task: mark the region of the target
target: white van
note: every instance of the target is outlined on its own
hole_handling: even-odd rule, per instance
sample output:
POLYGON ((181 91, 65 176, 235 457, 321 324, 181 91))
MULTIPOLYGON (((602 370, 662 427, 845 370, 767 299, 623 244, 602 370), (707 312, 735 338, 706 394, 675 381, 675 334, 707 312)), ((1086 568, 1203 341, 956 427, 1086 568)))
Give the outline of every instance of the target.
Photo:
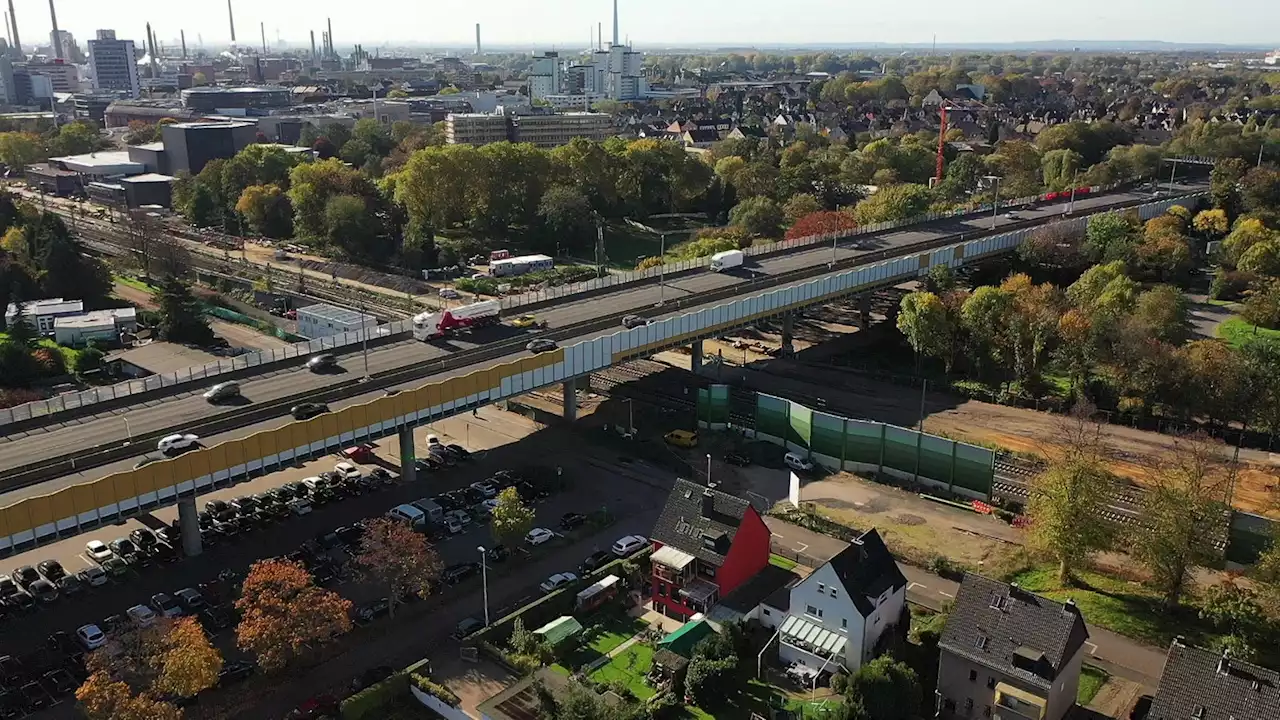
POLYGON ((427 519, 427 515, 420 509, 412 505, 406 504, 402 504, 393 508, 386 513, 386 517, 406 523, 411 527, 417 529, 425 526, 427 519))
POLYGON ((813 470, 815 466, 812 461, 794 452, 788 452, 784 457, 784 463, 793 470, 805 472, 813 470))

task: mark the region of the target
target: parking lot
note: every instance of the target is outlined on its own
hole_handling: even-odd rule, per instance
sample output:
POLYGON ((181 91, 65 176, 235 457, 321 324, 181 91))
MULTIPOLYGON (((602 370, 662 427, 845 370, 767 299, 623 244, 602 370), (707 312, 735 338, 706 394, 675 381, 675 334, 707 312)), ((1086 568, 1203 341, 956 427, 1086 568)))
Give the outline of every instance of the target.
MULTIPOLYGON (((626 519, 615 529, 588 523, 542 546, 515 549, 510 560, 488 566, 491 588, 509 574, 535 565, 551 567, 548 573, 577 570, 582 557, 559 557, 561 547, 573 542, 576 554, 582 554, 583 538, 593 538, 587 548, 606 551, 617 536, 646 531, 661 504, 662 491, 638 484, 598 482, 587 466, 576 465, 555 440, 555 431, 538 431, 532 422, 512 414, 486 408, 477 415, 450 419, 414 434, 419 457, 426 455, 426 434, 437 434, 443 442, 466 445, 474 457, 438 471, 422 473, 414 484, 396 483, 317 506, 308 515, 290 515, 240 533, 206 549, 202 556, 128 568, 124 576, 6 618, 0 638, 0 675, 6 675, 3 707, 15 706, 5 717, 21 717, 22 688, 34 679, 60 695, 61 704, 39 713, 39 717, 74 717, 73 684, 54 668, 77 672, 74 662, 67 662, 68 639, 49 639, 54 632, 74 633, 78 627, 117 615, 157 594, 204 586, 211 602, 233 600, 233 582, 219 589, 215 578, 226 569, 241 574, 255 559, 292 554, 310 540, 313 551, 304 558, 335 589, 365 611, 357 622, 378 622, 380 590, 362 582, 344 564, 350 554, 339 544, 317 551, 315 540, 362 519, 380 516, 392 507, 468 485, 500 471, 537 467, 549 478, 561 464, 567 491, 551 492, 535 504, 536 524, 562 534, 558 521, 569 512, 626 519), (4 666, 6 655, 23 664, 4 666), (45 651, 49 643, 62 647, 45 651)), ((172 506, 149 515, 7 558, 0 566, 1 573, 12 575, 20 567, 55 558, 69 574, 93 565, 84 552, 88 540, 109 542, 141 527, 162 528, 177 517, 172 506)), ((328 457, 203 496, 197 505, 255 494, 332 469, 339 457, 328 457)), ((459 533, 432 540, 444 566, 479 561, 478 545, 493 545, 486 523, 476 520, 459 533)), ((231 612, 213 613, 215 641, 229 660, 236 659, 231 612)), ((478 574, 466 574, 445 596, 475 595, 476 602, 466 604, 472 615, 483 617, 478 574)), ((390 460, 399 454, 394 437, 378 449, 373 462, 360 466, 366 473, 377 465, 399 473, 390 460)), ((537 594, 537 580, 526 588, 537 594)))

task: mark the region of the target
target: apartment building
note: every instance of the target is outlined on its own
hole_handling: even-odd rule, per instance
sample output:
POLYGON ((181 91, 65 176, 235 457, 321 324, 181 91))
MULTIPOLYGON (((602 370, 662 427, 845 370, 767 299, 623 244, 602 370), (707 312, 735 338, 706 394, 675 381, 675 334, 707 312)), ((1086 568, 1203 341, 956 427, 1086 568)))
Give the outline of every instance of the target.
POLYGON ((611 117, 602 113, 578 112, 573 113, 526 115, 464 113, 447 115, 445 122, 446 142, 453 144, 467 144, 476 146, 503 141, 531 143, 542 148, 551 148, 567 144, 572 138, 579 137, 602 141, 612 136, 614 132, 611 117))

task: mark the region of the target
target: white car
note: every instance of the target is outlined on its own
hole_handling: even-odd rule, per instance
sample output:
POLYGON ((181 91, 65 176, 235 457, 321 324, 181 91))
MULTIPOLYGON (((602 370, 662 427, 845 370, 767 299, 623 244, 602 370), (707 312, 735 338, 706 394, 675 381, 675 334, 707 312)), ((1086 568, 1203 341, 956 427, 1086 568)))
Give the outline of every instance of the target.
POLYGON ((465 528, 458 520, 451 516, 446 518, 445 524, 447 529, 450 534, 459 534, 463 532, 465 528))
POLYGON ((199 442, 199 436, 192 434, 173 434, 160 439, 157 443, 157 450, 167 456, 177 455, 197 447, 199 442))
POLYGON ((472 519, 466 511, 460 510, 454 510, 446 513, 445 516, 446 520, 454 520, 459 524, 465 526, 471 523, 472 519))
POLYGON ((539 586, 543 591, 549 593, 564 585, 574 582, 578 579, 574 573, 568 572, 553 574, 539 586))
POLYGON ((487 481, 478 481, 470 484, 470 487, 481 493, 487 498, 495 498, 498 491, 496 487, 487 481))
POLYGON ((115 555, 106 544, 99 540, 91 540, 86 545, 85 549, 87 557, 94 562, 101 564, 115 555))
POLYGON ((635 552, 650 542, 646 537, 638 535, 630 535, 619 539, 612 547, 612 552, 617 556, 624 557, 635 552))
POLYGON ((307 499, 296 498, 288 502, 288 507, 293 514, 300 516, 310 514, 312 511, 312 505, 307 499))
POLYGON ((481 507, 485 509, 490 514, 497 508, 499 501, 495 498, 485 499, 481 504, 481 507))
POLYGON ((545 528, 537 527, 530 530, 527 534, 525 540, 530 545, 540 545, 550 540, 555 536, 553 532, 545 528))
POLYGON ((144 605, 136 605, 129 608, 126 613, 130 620, 134 624, 139 627, 149 627, 155 622, 157 615, 151 608, 144 605))
POLYGON ((334 470, 340 477, 349 480, 359 480, 362 476, 361 470, 351 463, 347 462, 340 462, 335 465, 334 470))
POLYGON ((95 624, 87 624, 77 629, 76 634, 79 641, 86 650, 92 651, 104 645, 106 641, 106 634, 95 624))

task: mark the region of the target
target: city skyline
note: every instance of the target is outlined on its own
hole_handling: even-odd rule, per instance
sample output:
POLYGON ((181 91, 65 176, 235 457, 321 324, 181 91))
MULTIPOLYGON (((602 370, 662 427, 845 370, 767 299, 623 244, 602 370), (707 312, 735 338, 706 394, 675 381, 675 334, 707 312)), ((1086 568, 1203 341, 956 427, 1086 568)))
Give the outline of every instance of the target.
MULTIPOLYGON (((784 23, 771 19, 778 7, 763 0, 740 0, 730 12, 707 15, 689 11, 680 23, 633 0, 619 2, 621 39, 642 47, 689 46, 810 45, 885 46, 929 44, 936 37, 940 48, 950 43, 1006 45, 1068 39, 1102 42, 1212 43, 1264 47, 1279 46, 1280 4, 1267 0, 1226 0, 1210 14, 1187 0, 1112 2, 1108 0, 1076 0, 1067 12, 1054 12, 1053 17, 1012 4, 954 17, 955 5, 938 0, 920 0, 907 6, 874 7, 874 18, 864 15, 873 8, 853 6, 843 0, 795 0, 787 4, 784 23)), ((474 24, 482 25, 485 46, 532 50, 585 48, 599 22, 610 35, 612 8, 611 0, 557 0, 554 14, 515 0, 495 0, 440 19, 403 0, 367 0, 357 6, 337 0, 311 0, 305 3, 258 4, 234 1, 237 26, 255 29, 265 23, 267 43, 275 48, 278 36, 293 48, 309 47, 309 30, 323 30, 327 16, 334 18, 336 47, 362 43, 368 50, 384 44, 425 47, 468 47, 474 45, 474 24)), ((83 43, 99 29, 115 29, 121 38, 141 39, 148 21, 165 47, 178 45, 179 31, 186 31, 189 48, 202 36, 205 48, 221 48, 230 41, 225 5, 173 3, 132 10, 72 0, 64 0, 59 26, 83 43)), ((52 28, 46 0, 13 0, 21 36, 45 44, 52 28)), ((259 47, 258 33, 244 32, 240 44, 259 47)))

